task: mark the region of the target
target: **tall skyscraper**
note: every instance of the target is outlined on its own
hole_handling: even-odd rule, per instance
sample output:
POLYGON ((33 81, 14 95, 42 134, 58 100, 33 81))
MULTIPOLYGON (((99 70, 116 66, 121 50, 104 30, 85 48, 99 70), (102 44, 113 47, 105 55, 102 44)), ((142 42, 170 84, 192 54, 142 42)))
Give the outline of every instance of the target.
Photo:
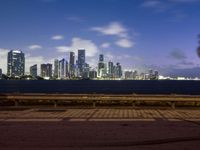
POLYGON ((108 76, 109 78, 113 78, 114 76, 114 66, 113 62, 109 61, 108 64, 108 76))
POLYGON ((117 78, 121 78, 122 76, 122 68, 119 62, 116 64, 115 71, 115 77, 117 78))
POLYGON ((45 78, 52 78, 52 64, 41 64, 41 76, 45 78))
POLYGON ((24 53, 22 51, 18 50, 10 50, 12 51, 8 52, 7 63, 7 75, 10 76, 20 76, 24 75, 25 69, 25 60, 24 53))
POLYGON ((104 62, 104 56, 105 55, 101 54, 99 56, 99 62, 104 62))
POLYGON ((63 59, 59 61, 59 78, 61 79, 65 79, 66 77, 66 63, 64 57, 63 59))
POLYGON ((75 53, 74 52, 70 52, 69 66, 69 77, 72 78, 75 76, 75 53))
POLYGON ((67 60, 66 59, 65 66, 65 77, 68 78, 69 78, 69 65, 67 60))
POLYGON ((54 61, 54 78, 57 79, 58 79, 59 73, 59 61, 60 60, 56 59, 54 61))
POLYGON ((98 77, 104 77, 106 73, 106 65, 104 63, 104 56, 105 55, 101 54, 99 56, 98 71, 98 77))
POLYGON ((85 67, 85 49, 79 49, 78 52, 78 62, 79 76, 82 77, 83 77, 83 75, 85 67))
POLYGON ((30 74, 32 77, 36 77, 37 75, 37 64, 36 64, 30 67, 30 74))

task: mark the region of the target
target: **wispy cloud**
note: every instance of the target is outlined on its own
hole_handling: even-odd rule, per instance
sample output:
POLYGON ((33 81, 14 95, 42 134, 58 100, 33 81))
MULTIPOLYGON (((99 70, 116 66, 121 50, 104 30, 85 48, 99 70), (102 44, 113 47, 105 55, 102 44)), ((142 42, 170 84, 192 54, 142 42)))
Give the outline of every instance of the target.
POLYGON ((169 3, 167 1, 155 0, 145 0, 140 6, 143 8, 153 9, 153 11, 157 13, 162 12, 164 12, 169 9, 169 3))
POLYGON ((100 47, 105 48, 109 48, 110 47, 110 43, 107 42, 100 45, 102 46, 100 47))
POLYGON ((121 47, 124 48, 129 48, 133 47, 135 43, 133 42, 128 39, 121 39, 115 42, 116 45, 121 47))
MULTIPOLYGON (((128 33, 128 29, 123 25, 119 22, 115 22, 117 21, 113 22, 112 22, 107 25, 103 26, 93 27, 90 29, 93 31, 95 31, 102 34, 102 35, 113 36, 117 37, 118 39, 118 40, 114 42, 114 44, 122 48, 130 48, 134 46, 135 44, 136 43, 132 41, 129 34, 128 33)), ((105 45, 101 45, 104 46, 105 48, 109 46, 108 44, 103 44, 105 45)))
POLYGON ((60 52, 67 52, 72 51, 77 52, 78 49, 86 49, 87 53, 86 52, 86 56, 91 57, 95 56, 99 51, 99 50, 96 44, 90 40, 84 39, 82 39, 78 37, 74 37, 73 39, 72 37, 72 42, 70 46, 60 46, 56 47, 57 51, 60 52))
POLYGON ((35 44, 33 45, 28 46, 29 49, 32 50, 41 49, 43 47, 40 45, 35 44))
POLYGON ((53 40, 63 40, 64 38, 64 36, 60 35, 55 35, 50 38, 53 40))
POLYGON ((127 31, 127 30, 121 23, 117 22, 112 22, 108 24, 108 25, 100 27, 92 27, 91 29, 92 31, 96 31, 104 35, 108 35, 117 36, 123 38, 128 36, 127 31))

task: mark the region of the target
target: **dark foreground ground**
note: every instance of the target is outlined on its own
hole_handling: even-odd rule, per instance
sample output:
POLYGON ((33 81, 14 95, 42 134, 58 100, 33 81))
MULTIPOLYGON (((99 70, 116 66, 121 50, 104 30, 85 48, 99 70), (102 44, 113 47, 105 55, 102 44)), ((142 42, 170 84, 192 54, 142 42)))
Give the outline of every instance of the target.
POLYGON ((174 110, 170 109, 130 109, 126 108, 122 109, 116 109, 112 108, 106 109, 63 109, 41 108, 17 109, 0 108, 0 150, 46 150, 102 150, 135 150, 133 149, 142 150, 188 150, 200 150, 200 109, 178 109, 174 110))

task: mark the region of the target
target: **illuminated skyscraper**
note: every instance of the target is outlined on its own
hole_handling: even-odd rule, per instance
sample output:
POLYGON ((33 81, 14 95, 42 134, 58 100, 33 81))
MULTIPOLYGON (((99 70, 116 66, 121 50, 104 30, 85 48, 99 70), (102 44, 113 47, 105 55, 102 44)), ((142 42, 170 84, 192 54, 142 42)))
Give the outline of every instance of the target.
POLYGON ((54 61, 54 78, 57 79, 59 74, 59 61, 60 60, 56 59, 54 61))
POLYGON ((61 79, 65 79, 66 77, 66 63, 64 57, 63 59, 59 61, 59 78, 61 79))
POLYGON ((117 63, 115 67, 115 78, 121 78, 122 76, 122 68, 120 64, 121 63, 117 63))
POLYGON ((7 63, 7 75, 10 76, 20 76, 24 75, 25 69, 25 60, 24 53, 22 51, 16 50, 10 50, 12 51, 8 52, 7 63))
POLYGON ((106 73, 106 65, 104 63, 104 56, 105 55, 101 54, 99 56, 98 71, 98 77, 105 77, 106 73))
POLYGON ((114 66, 113 62, 109 61, 108 64, 108 76, 109 78, 113 78, 114 76, 114 66))
POLYGON ((75 53, 74 52, 70 52, 69 66, 69 74, 70 78, 74 77, 75 75, 75 53))
POLYGON ((68 78, 69 78, 69 66, 68 61, 65 61, 65 77, 68 78))
POLYGON ((83 75, 85 67, 85 49, 79 49, 78 52, 78 62, 79 76, 82 77, 83 77, 83 75))

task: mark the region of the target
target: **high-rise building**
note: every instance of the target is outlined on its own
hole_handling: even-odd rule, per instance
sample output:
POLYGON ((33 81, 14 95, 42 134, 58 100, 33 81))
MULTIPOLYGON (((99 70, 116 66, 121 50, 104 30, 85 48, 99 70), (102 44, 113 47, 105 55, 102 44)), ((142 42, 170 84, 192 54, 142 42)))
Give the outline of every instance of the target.
POLYGON ((132 80, 133 78, 133 71, 125 71, 124 73, 126 81, 127 80, 132 80))
POLYGON ((66 63, 64 57, 63 59, 59 61, 59 78, 61 79, 65 79, 66 77, 66 63))
POLYGON ((75 53, 74 52, 70 52, 69 66, 69 77, 72 78, 75 76, 75 53))
POLYGON ((25 60, 24 53, 22 51, 18 50, 10 50, 12 51, 8 52, 7 63, 7 75, 10 76, 20 76, 24 75, 25 69, 25 60))
POLYGON ((65 77, 68 78, 69 78, 69 65, 67 60, 65 63, 65 77))
POLYGON ((60 60, 56 59, 54 61, 54 78, 57 79, 58 79, 59 73, 59 61, 60 60))
POLYGON ((105 55, 101 54, 99 56, 99 62, 104 62, 104 56, 105 55))
POLYGON ((115 71, 115 78, 121 78, 122 76, 122 68, 119 62, 116 64, 115 71))
POLYGON ((97 73, 98 77, 105 77, 107 72, 106 71, 106 65, 104 63, 104 56, 105 55, 101 54, 99 56, 98 71, 98 75, 97 73))
POLYGON ((52 64, 41 64, 41 76, 45 78, 52 78, 52 64))
POLYGON ((47 64, 47 77, 52 78, 52 64, 47 64))
POLYGON ((85 49, 79 49, 78 52, 78 62, 79 76, 82 77, 83 77, 83 75, 85 67, 85 49))
POLYGON ((41 74, 41 77, 45 77, 46 75, 46 67, 47 69, 46 64, 41 64, 40 70, 41 72, 40 76, 41 74))
POLYGON ((149 78, 150 80, 154 79, 154 72, 151 68, 149 71, 149 78))
POLYGON ((82 78, 86 79, 89 78, 90 67, 89 64, 86 63, 85 66, 84 71, 82 77, 82 78))
POLYGON ((2 69, 0 67, 0 78, 2 78, 2 69))
POLYGON ((108 64, 108 76, 109 78, 113 78, 114 76, 114 66, 113 62, 109 61, 108 64))
POLYGON ((155 71, 155 80, 158 80, 159 78, 159 72, 157 71, 155 71))
POLYGON ((93 70, 89 71, 89 78, 92 79, 96 79, 97 77, 97 71, 93 70))
POLYGON ((32 77, 36 77, 37 75, 37 64, 36 64, 30 67, 30 74, 32 77))

